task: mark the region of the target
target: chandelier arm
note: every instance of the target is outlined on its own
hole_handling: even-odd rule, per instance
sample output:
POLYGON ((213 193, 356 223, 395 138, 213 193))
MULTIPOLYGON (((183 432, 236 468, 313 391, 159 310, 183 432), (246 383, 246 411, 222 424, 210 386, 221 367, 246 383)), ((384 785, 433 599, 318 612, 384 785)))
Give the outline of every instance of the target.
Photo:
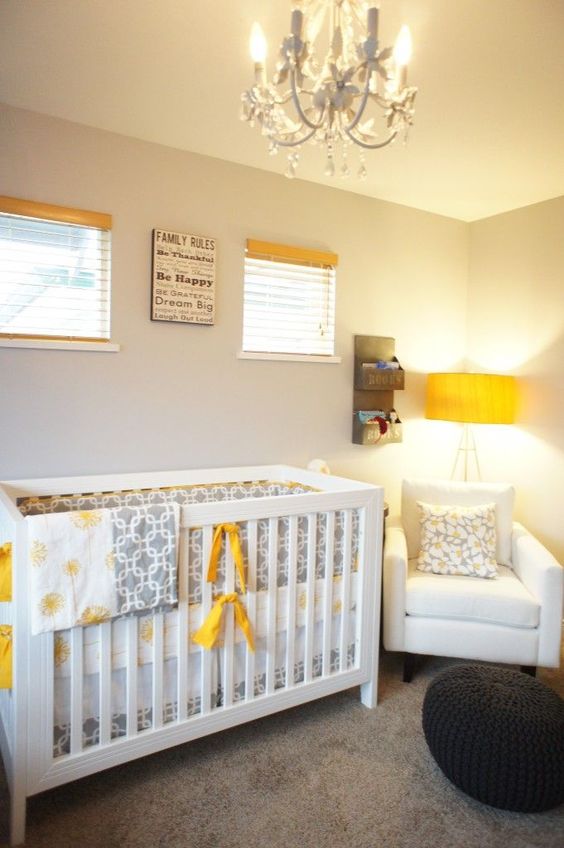
POLYGON ((397 99, 392 96, 387 98, 377 93, 373 93, 369 96, 375 101, 377 105, 386 110, 390 105, 391 102, 397 102, 397 99))
MULTIPOLYGON (((290 90, 284 95, 276 95, 272 97, 272 102, 274 105, 281 106, 286 104, 290 100, 292 96, 290 90)), ((254 103, 261 106, 264 101, 259 97, 255 95, 251 95, 254 103)))
POLYGON ((291 83, 292 99, 300 120, 312 130, 318 130, 323 126, 323 122, 326 110, 326 106, 321 110, 319 122, 315 124, 308 119, 304 112, 299 99, 296 83, 295 71, 292 68, 291 75, 291 83))
POLYGON ((361 101, 354 117, 348 125, 344 129, 348 134, 350 130, 354 129, 361 119, 364 113, 368 99, 369 95, 369 88, 370 76, 368 74, 367 78, 361 101))
MULTIPOLYGON (((273 95, 272 102, 276 105, 283 105, 287 103, 292 97, 292 93, 289 89, 285 94, 281 95, 273 95)), ((255 86, 246 92, 253 104, 260 106, 263 102, 263 99, 257 94, 255 86)))
POLYGON ((276 105, 283 105, 287 103, 292 99, 292 93, 290 89, 283 94, 274 96, 274 101, 276 105))
POLYGON ((383 142, 371 144, 363 141, 355 136, 346 126, 344 130, 349 138, 356 144, 366 149, 377 149, 385 147, 389 144, 395 139, 398 134, 397 130, 393 131, 387 140, 383 141, 383 142))
MULTIPOLYGON (((272 92, 272 101, 275 105, 280 106, 286 104, 292 97, 292 93, 290 89, 283 94, 279 94, 272 92)), ((259 106, 264 102, 257 87, 253 85, 246 93, 248 97, 255 105, 259 106)))
POLYGON ((267 137, 273 141, 280 147, 293 147, 298 146, 306 142, 311 139, 317 130, 317 128, 314 128, 307 133, 301 138, 297 140, 293 141, 288 141, 271 134, 267 137))

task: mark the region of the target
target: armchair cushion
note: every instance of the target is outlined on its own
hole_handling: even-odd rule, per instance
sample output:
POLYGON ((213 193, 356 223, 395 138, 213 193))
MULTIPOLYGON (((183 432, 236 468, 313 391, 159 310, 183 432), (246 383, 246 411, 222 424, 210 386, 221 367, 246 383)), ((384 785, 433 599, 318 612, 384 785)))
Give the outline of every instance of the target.
POLYGON ((417 501, 441 505, 473 506, 488 503, 496 503, 496 559, 498 564, 511 565, 512 539, 512 517, 514 497, 514 488, 508 484, 476 483, 467 483, 429 479, 409 479, 403 481, 402 492, 402 521, 406 534, 409 558, 417 557, 420 547, 420 527, 417 501))
POLYGON ((417 570, 417 559, 409 561, 406 589, 406 612, 408 616, 470 620, 521 628, 535 628, 539 625, 540 605, 511 569, 500 565, 497 580, 468 580, 459 575, 437 575, 417 570))
POLYGON ((467 576, 489 578, 497 577, 496 548, 496 503, 485 504, 471 507, 430 505, 417 500, 421 527, 421 545, 418 557, 418 570, 439 574, 455 574, 467 576))

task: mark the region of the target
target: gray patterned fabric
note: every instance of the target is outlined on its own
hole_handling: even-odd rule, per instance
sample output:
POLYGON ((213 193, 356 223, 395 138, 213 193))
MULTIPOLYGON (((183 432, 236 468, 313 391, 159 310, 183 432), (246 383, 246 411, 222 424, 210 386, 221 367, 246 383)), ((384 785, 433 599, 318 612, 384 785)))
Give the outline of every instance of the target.
POLYGON ((178 602, 177 587, 178 540, 180 507, 176 504, 165 504, 136 507, 125 507, 110 510, 113 540, 114 568, 118 616, 174 605, 178 602))
MULTIPOLYGON (((261 480, 263 481, 234 482, 123 492, 65 495, 18 499, 18 507, 23 515, 81 510, 174 503, 181 505, 303 494, 317 490, 304 484, 261 480)), ((186 528, 189 564, 189 603, 200 603, 202 595, 201 588, 204 577, 203 548, 203 534, 200 528, 186 528)), ((268 585, 268 569, 269 519, 260 519, 257 524, 257 561, 256 590, 266 589, 268 585)), ((277 584, 280 588, 288 583, 290 531, 289 517, 280 517, 277 522, 278 538, 277 543, 278 553, 277 584)), ((320 512, 317 516, 315 539, 315 576, 318 580, 326 575, 327 515, 320 512)), ((335 577, 342 574, 345 555, 344 512, 335 511, 334 554, 331 566, 335 577)), ((307 573, 308 518, 299 515, 297 538, 297 582, 305 582, 307 573)), ((355 569, 359 540, 359 512, 355 509, 352 513, 352 562, 355 569)), ((248 522, 239 522, 241 543, 245 561, 248 561, 248 522)), ((225 573, 225 547, 224 545, 218 567, 217 590, 223 584, 225 573)))
MULTIPOLYGON (((202 595, 202 583, 205 576, 203 558, 203 531, 199 528, 188 528, 187 533, 189 564, 189 603, 200 603, 202 595)), ((270 519, 258 519, 257 526, 256 591, 268 589, 268 553, 270 541, 270 519)), ((288 586, 290 552, 290 518, 281 516, 277 521, 277 587, 288 586)), ((327 513, 317 513, 316 518, 316 530, 314 540, 314 557, 315 579, 325 578, 327 541, 327 513)), ((329 565, 334 577, 342 575, 345 558, 345 520, 343 511, 335 511, 333 546, 333 558, 329 565)), ((308 548, 308 517, 297 516, 297 549, 296 582, 305 582, 307 578, 308 548)), ((352 569, 356 571, 359 542, 359 510, 353 510, 351 524, 351 555, 352 569)), ((216 587, 219 591, 225 591, 224 584, 226 555, 224 546, 218 564, 216 587)), ((238 524, 244 560, 248 562, 248 521, 242 521, 238 524)))
POLYGON ((76 510, 86 510, 127 506, 142 506, 152 504, 178 503, 184 505, 298 494, 319 491, 307 485, 290 482, 262 481, 249 481, 172 487, 168 488, 124 491, 61 495, 19 498, 17 503, 20 511, 24 516, 76 510))

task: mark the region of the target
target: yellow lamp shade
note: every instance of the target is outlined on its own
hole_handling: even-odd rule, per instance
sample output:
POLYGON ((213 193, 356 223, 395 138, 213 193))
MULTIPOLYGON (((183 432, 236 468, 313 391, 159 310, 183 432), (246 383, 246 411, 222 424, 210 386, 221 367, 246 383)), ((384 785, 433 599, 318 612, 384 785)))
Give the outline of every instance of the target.
POLYGON ((436 373, 428 375, 426 409, 426 418, 467 423, 508 424, 513 423, 515 419, 516 395, 515 378, 507 375, 464 373, 436 373))

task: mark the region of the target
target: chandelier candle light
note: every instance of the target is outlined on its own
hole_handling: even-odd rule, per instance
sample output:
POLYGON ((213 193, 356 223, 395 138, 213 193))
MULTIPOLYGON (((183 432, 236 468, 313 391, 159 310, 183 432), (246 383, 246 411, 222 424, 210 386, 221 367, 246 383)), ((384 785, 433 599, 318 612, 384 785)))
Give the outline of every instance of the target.
POLYGON ((241 118, 253 125, 257 122, 269 142, 269 152, 274 155, 281 148, 289 148, 286 176, 294 178, 299 159, 299 147, 308 141, 325 147, 327 158, 325 176, 334 176, 336 151, 340 148, 341 162, 340 175, 349 177, 348 152, 353 143, 360 148, 359 179, 366 179, 364 151, 385 147, 403 131, 406 137, 413 120, 416 87, 407 85, 407 67, 411 53, 411 36, 407 26, 402 26, 394 48, 379 49, 378 34, 379 7, 363 0, 299 0, 293 4, 290 34, 283 40, 272 84, 267 81, 266 68, 267 43, 260 25, 255 22, 251 30, 250 49, 255 68, 255 84, 243 94, 241 118), (378 108, 376 115, 383 124, 384 135, 377 133, 375 116, 367 113, 374 106, 378 108), (323 33, 328 33, 327 49, 323 57, 323 33))

